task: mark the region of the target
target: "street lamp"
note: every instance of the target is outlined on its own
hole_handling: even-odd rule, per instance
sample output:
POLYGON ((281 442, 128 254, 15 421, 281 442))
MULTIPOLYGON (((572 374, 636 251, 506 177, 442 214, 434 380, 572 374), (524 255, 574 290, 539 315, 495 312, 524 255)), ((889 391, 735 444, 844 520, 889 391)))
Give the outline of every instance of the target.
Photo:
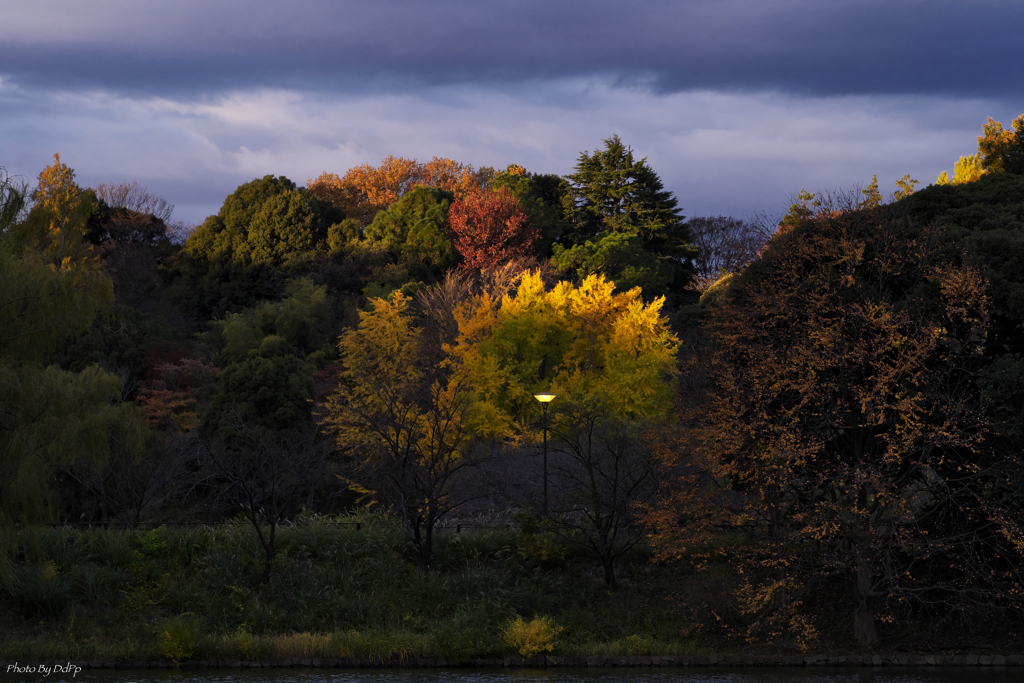
POLYGON ((534 394, 534 396, 537 400, 542 403, 544 417, 543 442, 544 446, 543 455, 543 515, 546 519, 548 515, 548 469, 547 464, 548 460, 547 455, 547 414, 548 404, 555 398, 555 394, 546 392, 534 394))

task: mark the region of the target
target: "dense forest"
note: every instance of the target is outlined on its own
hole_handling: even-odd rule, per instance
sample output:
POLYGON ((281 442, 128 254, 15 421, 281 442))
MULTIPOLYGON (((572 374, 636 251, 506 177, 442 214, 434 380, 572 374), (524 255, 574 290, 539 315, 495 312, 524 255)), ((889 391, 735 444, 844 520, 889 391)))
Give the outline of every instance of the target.
MULTIPOLYGON (((440 158, 424 163, 398 157, 297 183, 271 174, 240 186, 198 227, 176 222, 171 205, 134 182, 83 188, 57 154, 33 185, 20 178, 0 175, 0 601, 11 638, 40 619, 74 623, 77 606, 102 602, 107 612, 235 635, 333 629, 328 617, 277 623, 266 610, 285 612, 301 562, 353 568, 328 602, 357 630, 362 587, 355 555, 374 547, 408 570, 377 569, 398 583, 464 578, 453 555, 452 530, 514 529, 511 538, 476 540, 502 568, 490 587, 563 581, 567 558, 589 567, 612 604, 663 604, 669 629, 618 634, 640 643, 781 643, 804 648, 843 639, 876 648, 916 619, 969 630, 985 622, 1020 629, 1024 563, 1024 114, 1007 130, 989 118, 977 149, 926 189, 906 175, 888 198, 872 183, 852 191, 800 192, 784 218, 686 217, 655 171, 616 135, 579 157, 568 176, 534 173, 514 164, 501 171, 440 158), (222 541, 240 546, 202 589, 243 595, 250 614, 202 611, 212 594, 174 589, 170 578, 222 541), (321 546, 330 526, 352 525, 365 536, 336 538, 330 553, 321 546), (678 587, 683 577, 704 577, 702 592, 678 587), (523 562, 508 569, 510 546, 523 562)), ((500 624, 559 610, 532 594, 450 616, 442 641, 462 643, 457 657, 493 654, 500 624)), ((615 638, 578 615, 564 638, 590 649, 615 638)), ((377 627, 423 633, 430 601, 377 627)), ((425 599, 394 594, 395 605, 425 599)))

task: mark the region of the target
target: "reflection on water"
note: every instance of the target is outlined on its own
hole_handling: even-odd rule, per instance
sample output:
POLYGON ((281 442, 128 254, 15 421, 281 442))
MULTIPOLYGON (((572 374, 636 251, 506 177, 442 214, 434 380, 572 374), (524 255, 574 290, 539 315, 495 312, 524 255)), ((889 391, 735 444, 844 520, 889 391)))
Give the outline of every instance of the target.
POLYGON ((836 668, 774 669, 756 668, 641 670, 634 669, 550 670, 523 669, 492 671, 458 670, 334 670, 330 669, 202 670, 137 670, 84 669, 74 677, 55 672, 45 677, 40 674, 0 673, 0 683, 30 683, 34 681, 82 681, 88 683, 786 683, 792 681, 800 683, 1024 683, 1024 668, 980 667, 901 668, 835 667, 836 668))

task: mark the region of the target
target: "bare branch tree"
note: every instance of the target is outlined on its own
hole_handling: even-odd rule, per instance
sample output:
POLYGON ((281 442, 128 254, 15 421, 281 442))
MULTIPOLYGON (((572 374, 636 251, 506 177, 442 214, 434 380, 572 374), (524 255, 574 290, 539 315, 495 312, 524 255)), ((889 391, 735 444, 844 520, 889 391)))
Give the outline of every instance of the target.
POLYGON ((82 464, 70 467, 67 473, 94 494, 103 507, 103 523, 107 522, 110 514, 128 527, 135 527, 148 520, 152 511, 165 505, 171 500, 181 501, 186 483, 186 444, 182 439, 156 445, 148 449, 139 457, 122 446, 115 437, 109 460, 102 466, 82 464))
POLYGON ((613 589, 618 586, 614 570, 615 561, 642 540, 646 531, 639 522, 639 508, 656 494, 658 484, 656 458, 643 440, 643 424, 616 416, 595 400, 588 399, 559 406, 554 412, 551 433, 556 447, 549 474, 552 491, 552 531, 590 550, 601 561, 606 585, 613 589))
POLYGON ((103 183, 94 188, 98 197, 111 207, 121 207, 138 213, 151 214, 165 223, 170 220, 174 206, 162 198, 149 192, 147 187, 140 185, 136 180, 129 183, 103 183))
POLYGON ((200 457, 212 475, 223 482, 222 497, 225 506, 240 511, 252 525, 264 550, 264 569, 261 582, 269 581, 277 549, 276 530, 281 523, 313 503, 317 486, 328 475, 328 456, 331 450, 329 440, 322 437, 312 424, 299 431, 286 434, 277 434, 248 423, 237 417, 231 423, 231 441, 205 440, 200 442, 200 457))
POLYGON ((735 272, 756 258, 759 251, 770 237, 770 233, 766 235, 758 220, 751 222, 724 216, 693 217, 688 223, 694 244, 700 250, 694 260, 695 270, 694 286, 702 292, 712 285, 723 274, 735 272))

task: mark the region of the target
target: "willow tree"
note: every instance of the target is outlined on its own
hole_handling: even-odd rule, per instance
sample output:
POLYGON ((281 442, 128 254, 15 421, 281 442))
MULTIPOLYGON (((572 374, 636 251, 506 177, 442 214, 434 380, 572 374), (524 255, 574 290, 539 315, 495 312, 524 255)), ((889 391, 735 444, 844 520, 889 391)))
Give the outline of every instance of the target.
POLYGON ((74 463, 88 463, 101 468, 113 447, 136 453, 140 452, 146 424, 140 409, 122 402, 121 380, 94 365, 76 374, 46 364, 56 344, 65 336, 89 326, 94 318, 108 307, 113 297, 110 279, 104 275, 82 241, 91 200, 74 182, 74 173, 55 156, 54 163, 40 174, 31 209, 24 219, 25 191, 6 177, 0 179, 0 319, 0 479, 0 523, 55 521, 59 513, 54 484, 59 470, 74 463))

